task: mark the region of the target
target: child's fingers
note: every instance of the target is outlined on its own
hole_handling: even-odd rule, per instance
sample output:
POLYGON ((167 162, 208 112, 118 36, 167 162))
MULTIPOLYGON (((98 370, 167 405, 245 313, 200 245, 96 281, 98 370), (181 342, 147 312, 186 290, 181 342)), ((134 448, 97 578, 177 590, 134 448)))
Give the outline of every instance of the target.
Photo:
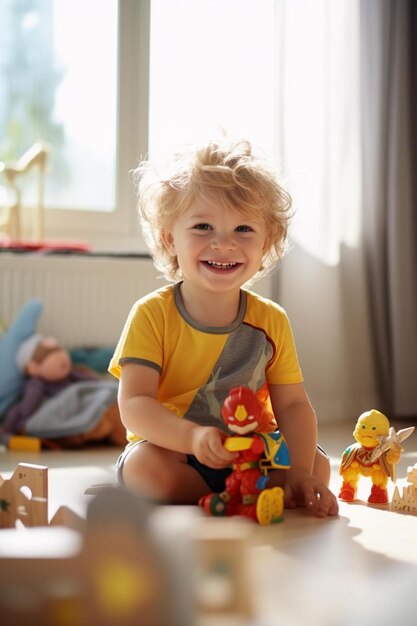
POLYGON ((224 465, 230 465, 236 457, 236 453, 230 452, 220 443, 220 446, 216 441, 213 445, 212 450, 214 458, 220 463, 224 465))
POLYGON ((222 431, 214 429, 206 432, 206 437, 203 445, 201 449, 201 453, 199 459, 201 462, 215 469, 224 468, 232 464, 236 457, 236 453, 230 452, 224 447, 223 442, 224 439, 222 431))
POLYGON ((335 497, 326 487, 320 488, 308 489, 304 494, 304 499, 305 507, 318 517, 333 516, 338 514, 338 504, 335 497))
POLYGON ((297 504, 296 500, 295 495, 292 488, 289 486, 285 486, 284 489, 284 507, 288 509, 291 509, 296 508, 297 504))
POLYGON ((303 506, 314 515, 318 517, 334 516, 338 514, 339 509, 337 500, 333 493, 323 484, 311 477, 308 479, 297 481, 293 484, 289 484, 285 485, 285 504, 286 508, 292 508, 295 506, 303 506))
POLYGON ((210 447, 213 452, 219 459, 231 462, 236 457, 236 453, 230 451, 225 448, 224 443, 225 437, 223 431, 217 431, 213 436, 210 441, 210 447))

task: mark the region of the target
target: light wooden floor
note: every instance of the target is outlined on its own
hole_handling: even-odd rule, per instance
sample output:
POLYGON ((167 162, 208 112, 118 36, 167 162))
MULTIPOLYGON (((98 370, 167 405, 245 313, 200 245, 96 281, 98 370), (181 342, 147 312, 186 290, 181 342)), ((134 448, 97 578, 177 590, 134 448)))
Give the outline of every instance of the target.
MULTIPOLYGON (((286 511, 284 523, 267 527, 254 526, 253 539, 249 552, 250 563, 249 574, 255 608, 255 617, 248 620, 218 620, 213 622, 220 626, 231 624, 265 626, 387 626, 393 623, 405 626, 417 624, 417 603, 414 598, 417 585, 417 516, 391 512, 388 506, 366 506, 369 487, 367 479, 362 480, 359 490, 360 501, 354 504, 340 503, 340 516, 330 519, 314 519, 301 510, 286 511)), ((92 496, 85 495, 85 490, 93 484, 114 482, 114 464, 118 451, 111 448, 94 448, 89 450, 33 453, 0 452, 0 474, 6 479, 20 461, 47 465, 49 469, 49 512, 51 517, 61 504, 70 505, 77 513, 84 514, 92 496)), ((333 469, 332 488, 337 492, 340 481, 337 471, 342 450, 353 441, 352 433, 354 424, 320 425, 320 442, 330 455, 333 469)), ((398 470, 398 484, 403 485, 408 467, 417 463, 417 432, 405 442, 405 449, 398 470)), ((414 423, 392 424, 398 429, 414 423)), ((204 620, 198 620, 198 626, 207 624, 204 620)))

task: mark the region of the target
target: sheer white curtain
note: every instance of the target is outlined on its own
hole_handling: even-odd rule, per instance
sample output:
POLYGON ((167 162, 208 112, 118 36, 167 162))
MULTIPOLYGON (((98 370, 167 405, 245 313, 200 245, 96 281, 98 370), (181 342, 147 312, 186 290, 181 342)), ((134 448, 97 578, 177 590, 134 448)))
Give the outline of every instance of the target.
POLYGON ((279 151, 297 212, 292 227, 292 236, 304 249, 325 263, 334 264, 340 260, 340 244, 357 245, 359 233, 361 185, 360 119, 359 30, 359 0, 280 0, 277 4, 277 34, 279 67, 277 96, 280 119, 278 143, 279 151))
POLYGON ((417 416, 416 373, 417 368, 417 251, 416 186, 412 175, 417 149, 415 137, 415 90, 411 76, 415 74, 417 13, 411 0, 281 0, 277 3, 278 55, 280 66, 278 97, 280 128, 278 144, 296 211, 291 233, 294 244, 293 250, 282 266, 276 294, 289 311, 293 323, 307 385, 320 417, 332 419, 351 417, 375 405, 391 417, 417 416))
POLYGON ((373 373, 370 352, 362 255, 360 246, 361 180, 359 0, 226 0, 153 0, 151 17, 150 151, 158 152, 176 143, 195 139, 199 133, 220 125, 232 132, 250 137, 279 162, 293 201, 296 212, 291 228, 293 247, 277 273, 272 277, 274 296, 289 312, 309 393, 320 417, 325 420, 352 417, 373 403, 373 373))
POLYGON ((276 6, 278 75, 277 96, 278 125, 277 148, 292 196, 296 213, 290 230, 293 247, 277 274, 275 295, 290 314, 307 388, 320 420, 356 419, 358 414, 374 405, 376 401, 361 233, 362 191, 360 36, 360 0, 279 0, 276 6))

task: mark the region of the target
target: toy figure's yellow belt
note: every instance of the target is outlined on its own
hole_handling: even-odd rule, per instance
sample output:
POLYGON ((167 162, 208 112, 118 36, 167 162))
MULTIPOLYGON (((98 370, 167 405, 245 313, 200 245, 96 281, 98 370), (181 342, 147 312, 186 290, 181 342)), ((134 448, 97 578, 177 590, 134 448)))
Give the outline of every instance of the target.
POLYGON ((232 464, 232 466, 233 470, 237 470, 244 471, 253 468, 257 468, 259 467, 259 463, 255 461, 249 461, 244 463, 232 464))

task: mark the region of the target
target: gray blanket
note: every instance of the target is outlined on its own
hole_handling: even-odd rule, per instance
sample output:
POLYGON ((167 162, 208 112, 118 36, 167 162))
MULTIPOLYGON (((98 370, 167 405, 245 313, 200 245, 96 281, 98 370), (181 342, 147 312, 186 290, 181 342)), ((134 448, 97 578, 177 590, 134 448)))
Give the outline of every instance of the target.
POLYGON ((107 408, 117 400, 118 381, 94 380, 74 383, 53 397, 45 401, 42 405, 26 422, 25 433, 29 435, 45 438, 63 437, 85 433, 94 428, 107 408))

